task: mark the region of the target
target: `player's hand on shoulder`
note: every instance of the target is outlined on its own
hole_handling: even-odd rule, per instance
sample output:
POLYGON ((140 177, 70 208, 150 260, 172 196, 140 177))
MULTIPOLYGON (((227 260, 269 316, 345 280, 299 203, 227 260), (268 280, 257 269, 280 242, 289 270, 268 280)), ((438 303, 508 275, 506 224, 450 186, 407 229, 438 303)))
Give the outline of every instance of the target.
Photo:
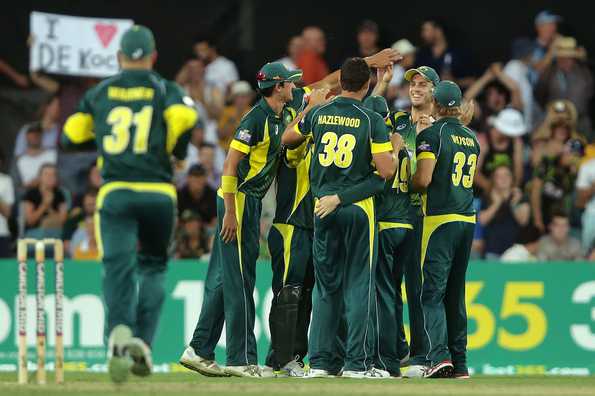
POLYGON ((329 100, 328 96, 330 91, 328 88, 321 88, 319 89, 315 89, 310 93, 308 101, 308 107, 312 108, 312 107, 320 105, 325 103, 329 100))
POLYGON ((432 125, 433 121, 433 120, 431 116, 426 114, 421 114, 417 122, 416 128, 418 133, 426 129, 432 125))

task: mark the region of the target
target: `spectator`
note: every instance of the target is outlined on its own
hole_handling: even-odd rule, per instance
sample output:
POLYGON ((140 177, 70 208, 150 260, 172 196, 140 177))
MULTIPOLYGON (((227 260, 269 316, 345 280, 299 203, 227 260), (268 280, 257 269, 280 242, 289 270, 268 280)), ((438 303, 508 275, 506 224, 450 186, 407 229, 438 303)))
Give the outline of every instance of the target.
POLYGON ((207 180, 208 185, 214 190, 216 191, 219 187, 221 183, 222 165, 217 166, 216 162, 216 154, 217 148, 215 145, 208 143, 202 143, 199 148, 199 153, 200 163, 206 172, 207 180))
POLYGON ((576 183, 577 194, 576 205, 579 209, 584 209, 582 217, 582 242, 584 250, 587 251, 593 246, 595 246, 595 159, 591 159, 580 167, 577 178, 576 183))
POLYGON ((499 165, 493 172, 490 193, 484 197, 479 214, 479 221, 483 227, 484 250, 486 259, 496 259, 516 241, 522 227, 526 226, 529 221, 530 211, 529 204, 523 199, 523 195, 520 189, 514 186, 512 172, 507 165, 499 165))
POLYGON ((324 32, 318 27, 314 26, 310 26, 303 29, 302 35, 304 42, 304 48, 299 57, 297 63, 298 67, 303 70, 303 82, 307 85, 321 80, 329 74, 328 66, 324 58, 324 56, 326 49, 326 40, 324 32))
POLYGON ((196 211, 206 223, 209 226, 214 226, 216 221, 216 192, 208 185, 207 180, 206 171, 201 164, 196 164, 189 168, 186 185, 178 192, 178 212, 182 213, 186 210, 196 211))
POLYGON ((95 227, 94 216, 90 215, 87 215, 84 220, 84 226, 77 229, 72 238, 70 246, 70 256, 75 260, 97 260, 99 256, 95 232, 95 227))
MULTIPOLYGON (((53 96, 42 106, 41 113, 41 118, 39 125, 42 131, 42 140, 41 147, 44 149, 56 149, 57 147, 59 136, 58 124, 57 123, 60 112, 59 100, 57 96, 53 96)), ((26 134, 28 129, 31 127, 31 124, 25 124, 18 133, 15 144, 14 153, 15 158, 24 154, 27 148, 26 134)))
POLYGON ((38 176, 41 174, 40 169, 44 164, 56 164, 57 160, 57 153, 55 149, 42 149, 42 128, 40 123, 35 123, 30 125, 25 134, 26 145, 26 149, 24 154, 17 158, 16 163, 17 178, 20 182, 19 185, 25 188, 30 188, 34 186, 38 183, 38 176))
POLYGON ((561 117, 552 121, 547 134, 537 135, 535 140, 533 164, 534 164, 533 177, 530 188, 530 198, 534 224, 541 232, 545 232, 553 213, 561 210, 569 213, 572 207, 572 196, 579 163, 583 150, 581 141, 572 135, 572 128, 569 122, 561 117))
POLYGON ((536 111, 535 106, 535 100, 533 92, 533 87, 530 80, 530 67, 532 56, 535 46, 533 41, 528 38, 518 38, 513 41, 512 46, 512 58, 505 66, 503 70, 504 74, 516 82, 520 93, 520 97, 522 101, 522 110, 526 125, 528 130, 533 130, 534 124, 534 115, 536 111))
POLYGON ((10 177, 2 172, 4 165, 4 153, 0 150, 0 258, 11 256, 11 238, 8 223, 11 213, 15 198, 12 180, 10 177))
POLYGON ((298 69, 297 62, 298 59, 304 46, 304 42, 302 37, 298 35, 299 36, 294 36, 289 40, 287 50, 287 56, 283 57, 277 61, 280 62, 289 70, 293 70, 298 69))
POLYGON ((555 61, 543 70, 535 90, 535 97, 543 107, 551 101, 559 99, 567 99, 575 105, 578 113, 578 129, 591 137, 591 122, 589 115, 590 101, 593 95, 593 78, 590 70, 586 63, 586 51, 582 47, 578 48, 575 38, 570 37, 562 37, 557 40, 555 46, 555 61))
POLYGON ((103 183, 103 181, 100 170, 96 163, 91 165, 88 172, 87 177, 87 189, 90 190, 99 190, 103 183))
POLYGON ((389 83, 386 93, 387 102, 396 110, 407 109, 411 106, 409 95, 409 84, 404 78, 405 71, 414 67, 415 63, 416 49, 408 39, 400 39, 393 44, 392 48, 399 52, 403 58, 399 63, 394 65, 392 78, 389 83))
POLYGON ((205 254, 210 253, 210 244, 203 225, 202 220, 199 214, 191 210, 187 209, 182 214, 180 218, 180 223, 176 240, 176 258, 182 259, 191 258, 200 258, 205 254))
POLYGON ((217 88, 225 95, 230 84, 239 79, 238 71, 234 63, 227 58, 219 54, 218 49, 213 38, 205 36, 200 36, 195 39, 193 49, 197 58, 203 60, 206 66, 205 75, 205 79, 206 83, 217 88))
POLYGON ((225 95, 226 91, 221 89, 222 88, 207 81, 206 76, 205 60, 200 59, 192 59, 185 63, 176 76, 176 82, 180 85, 187 91, 189 96, 194 100, 199 112, 199 116, 203 118, 203 122, 210 122, 211 119, 216 119, 220 116, 224 102, 225 95))
POLYGON ((543 10, 537 14, 534 20, 534 24, 536 32, 536 38, 534 43, 535 47, 533 51, 531 62, 532 66, 530 73, 530 80, 534 86, 537 82, 540 74, 551 62, 553 58, 555 49, 553 44, 559 36, 558 31, 558 23, 563 19, 559 16, 554 14, 547 10, 543 10))
POLYGON ((492 63, 482 76, 482 77, 475 81, 466 91, 464 97, 468 100, 474 99, 481 94, 482 98, 479 102, 478 111, 474 117, 478 120, 476 129, 482 132, 487 130, 489 118, 506 108, 511 107, 518 110, 523 110, 523 106, 519 88, 516 82, 503 72, 501 63, 492 63))
POLYGON ((469 67, 471 60, 464 51, 450 47, 446 36, 445 25, 437 19, 427 19, 422 23, 421 30, 421 38, 425 46, 417 52, 416 63, 417 66, 429 66, 435 69, 443 80, 451 80, 455 81, 463 88, 469 87, 473 81, 472 73, 469 67))
POLYGON ((231 104, 224 108, 218 123, 218 129, 219 143, 220 147, 227 151, 236 129, 238 126, 242 118, 250 109, 255 96, 253 89, 247 81, 236 81, 231 85, 230 96, 231 104))
POLYGON ((357 56, 364 58, 375 54, 381 50, 378 45, 379 35, 379 31, 377 23, 371 20, 365 20, 357 27, 357 36, 358 52, 357 56))
POLYGON ((478 161, 477 170, 475 180, 477 186, 485 192, 490 191, 490 181, 492 172, 500 165, 505 165, 510 167, 513 171, 514 186, 521 187, 523 180, 523 154, 524 146, 521 137, 527 131, 521 113, 513 109, 504 109, 494 118, 490 121, 492 126, 487 134, 478 134, 477 136, 481 146, 481 154, 478 161))
POLYGON ((59 237, 61 233, 61 229, 67 217, 67 208, 66 199, 58 184, 58 177, 56 165, 50 164, 43 164, 39 171, 39 182, 37 187, 32 188, 27 191, 23 198, 25 223, 28 236, 37 237, 59 237))
POLYGON ((186 182, 187 173, 191 166, 200 163, 199 154, 199 147, 205 142, 204 137, 204 124, 200 118, 192 132, 190 143, 187 148, 186 159, 179 161, 175 161, 174 173, 174 180, 176 185, 181 188, 186 182))
POLYGON ((539 231, 535 227, 529 226, 522 231, 518 238, 518 242, 504 252, 500 258, 501 261, 506 263, 525 262, 532 262, 536 261, 540 235, 539 231))
POLYGON ((81 205, 74 208, 69 211, 68 216, 63 226, 61 239, 64 241, 66 251, 70 253, 70 242, 77 229, 85 227, 85 219, 89 216, 93 216, 95 212, 96 206, 97 190, 93 189, 88 189, 84 195, 81 202, 81 205))
POLYGON ((553 214, 550 225, 548 225, 549 233, 539 239, 537 255, 539 260, 548 261, 565 261, 580 260, 584 258, 579 240, 570 236, 569 235, 570 228, 569 219, 567 215, 561 212, 553 214))

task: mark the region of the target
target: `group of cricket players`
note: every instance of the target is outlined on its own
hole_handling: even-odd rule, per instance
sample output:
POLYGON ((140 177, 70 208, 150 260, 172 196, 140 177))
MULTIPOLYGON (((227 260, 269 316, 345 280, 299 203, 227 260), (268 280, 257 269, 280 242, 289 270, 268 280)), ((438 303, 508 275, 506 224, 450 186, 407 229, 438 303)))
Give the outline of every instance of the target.
MULTIPOLYGON (((298 88, 302 73, 277 62, 264 64, 255 78, 261 98, 240 122, 229 148, 217 197, 217 231, 206 277, 202 307, 191 342, 180 357, 180 364, 205 376, 389 379, 404 377, 469 378, 466 360, 467 328, 464 285, 475 220, 472 187, 480 147, 474 133, 467 128, 461 90, 453 81, 441 81, 434 68, 423 66, 406 71, 412 111, 389 111, 380 82, 369 96, 371 69, 378 69, 379 81, 390 79, 393 64, 401 60, 397 51, 386 49, 368 58, 348 58, 339 69, 315 84, 298 88), (271 342, 264 368, 258 365, 253 293, 259 248, 262 199, 271 186, 276 189, 276 213, 267 239, 271 257, 273 299, 269 319, 271 342), (226 366, 217 365, 214 352, 225 326, 226 366), (407 343, 403 323, 402 280, 404 277, 411 336, 407 343)), ((141 377, 152 373, 151 349, 163 303, 166 266, 176 218, 176 190, 172 183, 172 157, 183 160, 198 117, 192 101, 179 86, 152 71, 156 56, 155 40, 149 28, 136 25, 123 34, 118 55, 122 71, 89 90, 63 128, 62 144, 65 149, 97 148, 104 181, 97 198, 96 235, 104 267, 103 291, 107 312, 108 369, 113 382, 125 382, 130 373, 141 377)))

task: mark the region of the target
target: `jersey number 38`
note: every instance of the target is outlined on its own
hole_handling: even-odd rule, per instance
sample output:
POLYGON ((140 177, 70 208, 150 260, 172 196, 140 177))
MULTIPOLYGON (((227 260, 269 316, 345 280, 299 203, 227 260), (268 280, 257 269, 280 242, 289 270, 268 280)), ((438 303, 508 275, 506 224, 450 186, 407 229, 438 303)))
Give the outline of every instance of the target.
POLYGON ((345 134, 338 137, 335 132, 326 132, 321 138, 320 144, 324 145, 323 152, 318 155, 320 166, 327 167, 334 163, 338 168, 348 168, 351 164, 353 160, 353 150, 356 144, 356 137, 350 134, 345 134))

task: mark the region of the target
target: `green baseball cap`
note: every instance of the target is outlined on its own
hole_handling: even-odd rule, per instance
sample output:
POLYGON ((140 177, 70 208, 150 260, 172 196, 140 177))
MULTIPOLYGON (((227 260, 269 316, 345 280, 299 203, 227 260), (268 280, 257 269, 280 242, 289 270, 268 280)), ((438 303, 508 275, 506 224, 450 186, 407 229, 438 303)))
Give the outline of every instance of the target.
POLYGON ((256 76, 258 87, 262 89, 270 87, 280 82, 287 81, 293 82, 298 81, 302 78, 303 73, 301 69, 291 70, 287 69, 281 62, 272 62, 264 65, 257 74, 256 76))
POLYGON ((451 81, 442 81, 434 88, 433 95, 437 102, 442 106, 450 108, 461 106, 462 94, 461 90, 457 84, 451 81))
POLYGON ((363 101, 363 105, 367 108, 379 114, 385 119, 389 114, 389 109, 386 100, 383 96, 374 95, 368 97, 363 101))
POLYGON ((144 26, 140 25, 135 25, 125 31, 121 39, 120 46, 120 50, 129 58, 133 60, 138 60, 152 54, 155 50, 155 41, 151 30, 144 26))
POLYGON ((440 82, 440 78, 436 71, 432 67, 426 66, 420 66, 420 67, 407 70, 404 75, 405 80, 410 81, 415 74, 419 74, 423 76, 427 80, 433 83, 434 87, 440 82))

